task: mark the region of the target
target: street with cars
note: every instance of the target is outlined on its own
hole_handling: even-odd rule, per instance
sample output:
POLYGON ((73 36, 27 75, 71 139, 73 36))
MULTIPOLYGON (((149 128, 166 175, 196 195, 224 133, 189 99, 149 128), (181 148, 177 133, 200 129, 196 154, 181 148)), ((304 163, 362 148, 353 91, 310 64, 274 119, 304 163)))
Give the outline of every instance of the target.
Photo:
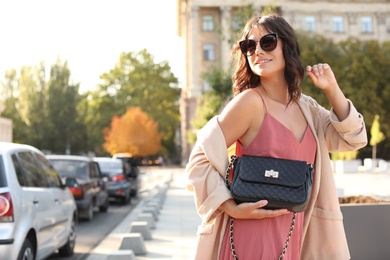
POLYGON ((28 145, 9 143, 0 143, 0 259, 30 260, 41 259, 62 259, 75 260, 86 259, 89 253, 137 204, 140 199, 138 195, 148 189, 148 175, 136 165, 130 165, 131 169, 125 167, 125 161, 111 158, 92 158, 83 156, 65 155, 46 155, 34 147, 28 145), (119 162, 123 168, 116 166, 116 170, 112 172, 109 166, 119 162), (102 163, 110 161, 109 165, 102 163))

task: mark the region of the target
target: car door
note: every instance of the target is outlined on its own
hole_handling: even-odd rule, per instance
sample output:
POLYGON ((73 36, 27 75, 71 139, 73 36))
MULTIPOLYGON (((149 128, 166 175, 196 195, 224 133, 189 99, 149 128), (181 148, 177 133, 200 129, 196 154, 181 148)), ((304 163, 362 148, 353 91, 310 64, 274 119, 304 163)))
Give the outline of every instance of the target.
POLYGON ((73 197, 67 196, 64 189, 62 186, 60 178, 58 174, 47 160, 41 155, 36 153, 35 156, 40 166, 48 181, 48 192, 50 192, 54 201, 53 207, 54 221, 53 238, 56 242, 56 248, 59 241, 63 241, 67 238, 69 231, 69 224, 72 218, 73 214, 73 209, 71 208, 72 202, 73 197))
POLYGON ((17 157, 20 167, 20 169, 24 177, 25 182, 22 191, 27 199, 27 205, 22 206, 27 210, 25 214, 31 214, 32 218, 34 222, 33 225, 36 229, 39 249, 39 255, 46 255, 55 250, 55 242, 53 238, 55 234, 54 228, 55 230, 56 218, 55 213, 56 209, 55 204, 55 199, 48 188, 48 183, 45 175, 39 166, 32 152, 28 151, 18 152, 17 157))
POLYGON ((101 206, 105 204, 106 202, 107 197, 107 193, 105 185, 106 185, 102 178, 102 176, 100 172, 100 169, 97 162, 91 161, 89 164, 90 173, 90 177, 94 184, 95 194, 96 198, 97 206, 101 206))

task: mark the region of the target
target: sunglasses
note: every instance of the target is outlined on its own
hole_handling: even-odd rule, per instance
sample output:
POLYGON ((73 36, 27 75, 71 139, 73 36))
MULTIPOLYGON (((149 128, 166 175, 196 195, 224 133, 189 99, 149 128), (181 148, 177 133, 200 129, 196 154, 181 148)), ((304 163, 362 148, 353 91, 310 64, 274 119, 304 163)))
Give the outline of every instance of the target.
POLYGON ((252 40, 250 39, 239 42, 239 44, 241 51, 244 55, 249 56, 253 55, 255 53, 257 46, 257 42, 261 43, 260 44, 261 49, 267 52, 270 52, 274 50, 277 46, 277 42, 278 34, 276 33, 272 33, 265 35, 258 41, 252 40))

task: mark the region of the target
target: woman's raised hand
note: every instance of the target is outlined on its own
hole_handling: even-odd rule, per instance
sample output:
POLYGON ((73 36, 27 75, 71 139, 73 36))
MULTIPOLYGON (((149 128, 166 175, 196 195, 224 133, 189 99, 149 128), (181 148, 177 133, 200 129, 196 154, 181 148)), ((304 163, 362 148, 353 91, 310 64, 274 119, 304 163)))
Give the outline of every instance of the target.
POLYGON ((315 65, 306 67, 306 72, 314 84, 314 85, 323 90, 329 90, 327 89, 334 87, 338 87, 337 82, 333 72, 331 68, 328 64, 324 63, 320 63, 315 65))

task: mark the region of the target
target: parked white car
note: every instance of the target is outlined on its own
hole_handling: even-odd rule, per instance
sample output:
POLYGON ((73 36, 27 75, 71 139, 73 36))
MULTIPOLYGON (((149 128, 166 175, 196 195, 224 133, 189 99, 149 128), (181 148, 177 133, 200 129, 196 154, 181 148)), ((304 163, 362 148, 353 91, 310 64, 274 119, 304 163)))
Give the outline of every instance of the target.
POLYGON ((73 196, 67 187, 63 185, 59 176, 40 150, 28 145, 0 142, 0 259, 23 260, 45 259, 58 249, 60 255, 67 256, 73 255, 76 237, 75 228, 77 224, 77 207, 73 196))

